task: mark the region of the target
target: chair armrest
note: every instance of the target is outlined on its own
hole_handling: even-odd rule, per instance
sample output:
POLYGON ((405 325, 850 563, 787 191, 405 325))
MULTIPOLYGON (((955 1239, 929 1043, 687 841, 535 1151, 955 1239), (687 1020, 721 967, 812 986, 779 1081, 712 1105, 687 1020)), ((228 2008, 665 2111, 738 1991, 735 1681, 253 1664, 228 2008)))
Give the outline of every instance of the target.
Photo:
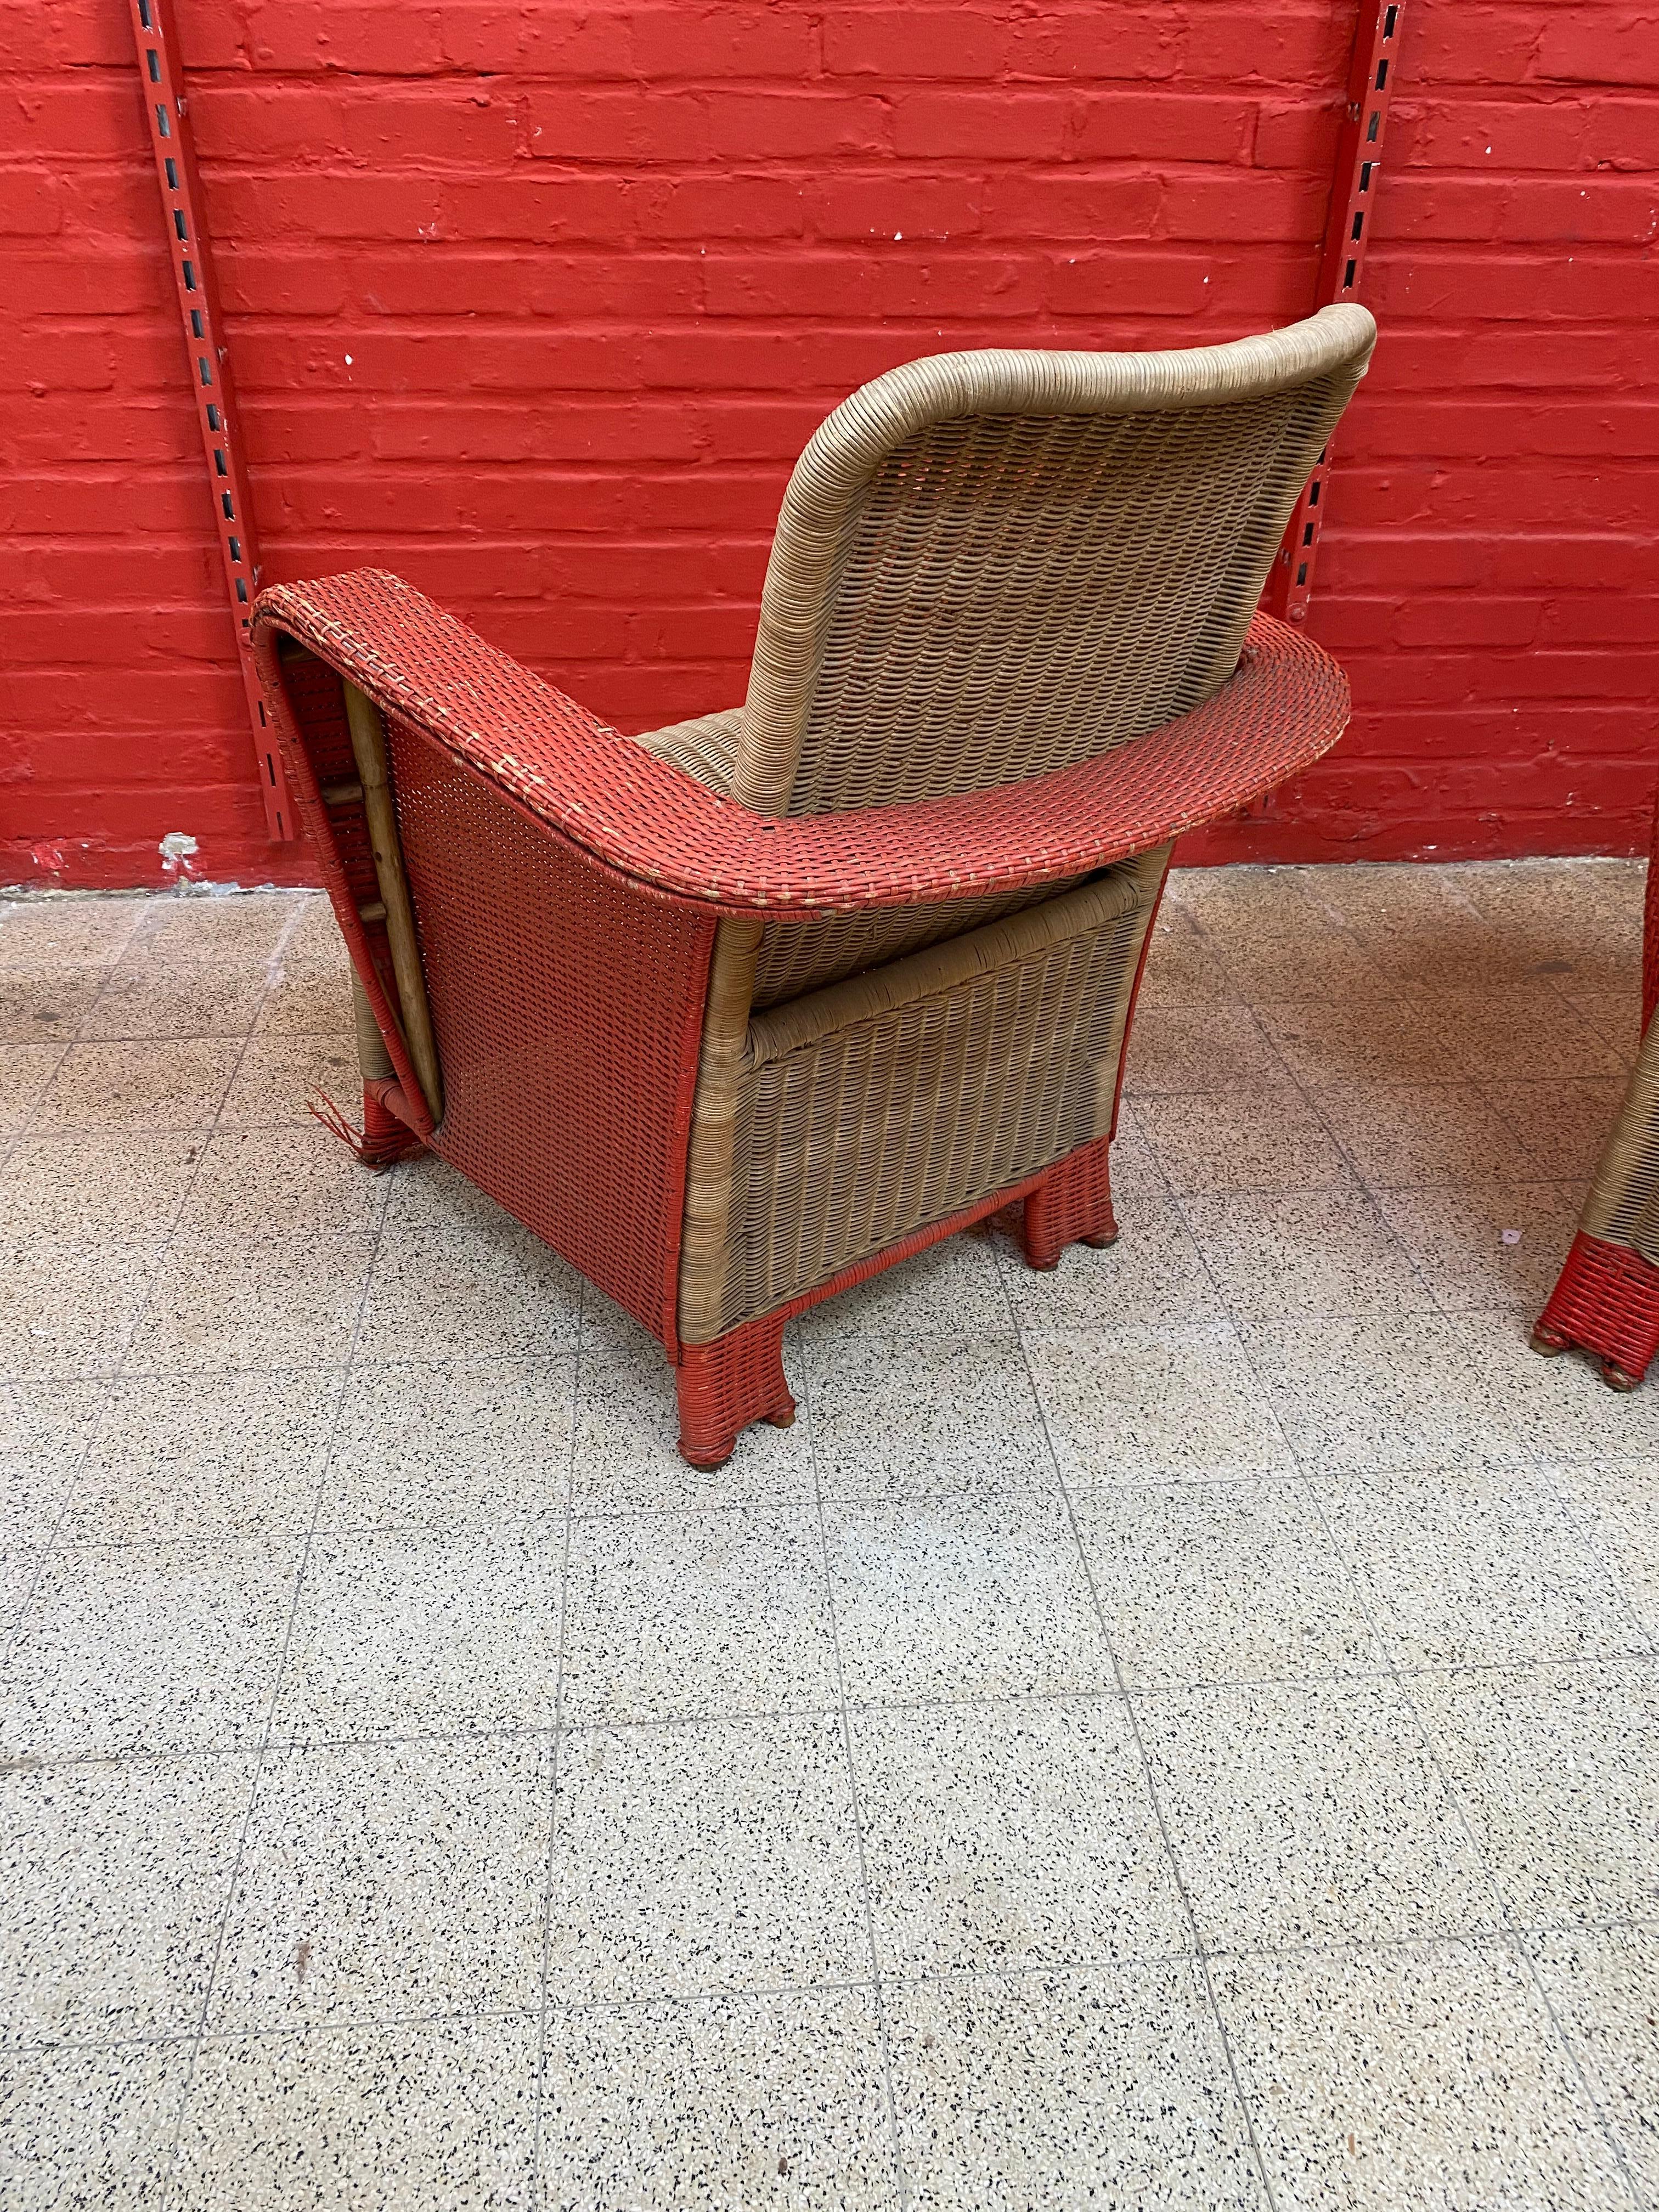
POLYGON ((278 669, 276 633, 296 639, 400 720, 420 729, 591 862, 651 896, 717 913, 789 916, 935 902, 1012 890, 1097 870, 1239 809, 1318 759, 1340 736, 1349 716, 1349 688, 1336 662, 1304 636, 1261 614, 1254 617, 1236 674, 1200 707, 1099 757, 1036 778, 969 795, 815 816, 767 817, 723 798, 602 722, 387 572, 363 570, 264 591, 255 606, 255 644, 267 698, 286 747, 297 744, 278 669))

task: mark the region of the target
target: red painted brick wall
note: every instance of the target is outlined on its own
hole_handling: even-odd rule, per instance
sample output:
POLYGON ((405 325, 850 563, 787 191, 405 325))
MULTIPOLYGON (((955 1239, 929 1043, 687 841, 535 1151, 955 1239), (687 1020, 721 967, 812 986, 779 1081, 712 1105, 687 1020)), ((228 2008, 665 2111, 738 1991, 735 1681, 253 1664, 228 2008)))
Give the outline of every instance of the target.
MULTIPOLYGON (((1212 340, 1295 318, 1311 306, 1353 1, 991 0, 965 5, 507 0, 189 0, 179 21, 270 576, 391 565, 626 728, 738 701, 770 526, 792 456, 822 412, 857 381, 919 352, 980 344, 1162 345, 1212 340)), ((1351 667, 1358 714, 1344 748, 1261 818, 1188 847, 1188 857, 1454 854, 1633 848, 1652 803, 1659 595, 1659 411, 1652 323, 1659 303, 1659 27, 1650 2, 1409 0, 1368 292, 1385 337, 1341 441, 1313 626, 1351 667)), ((164 832, 195 836, 197 875, 246 881, 311 874, 304 852, 264 842, 122 0, 44 0, 0 15, 10 125, 0 149, 10 337, 3 419, 2 880, 121 884, 158 880, 164 832)))

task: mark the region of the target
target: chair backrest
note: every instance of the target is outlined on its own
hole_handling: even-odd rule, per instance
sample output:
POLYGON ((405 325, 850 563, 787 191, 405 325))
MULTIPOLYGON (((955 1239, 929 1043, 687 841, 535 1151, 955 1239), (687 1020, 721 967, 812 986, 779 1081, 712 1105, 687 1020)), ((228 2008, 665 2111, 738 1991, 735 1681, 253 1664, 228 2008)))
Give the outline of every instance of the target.
POLYGON ((838 407, 808 442, 787 489, 771 554, 731 784, 732 795, 763 812, 805 814, 966 792, 1041 774, 1127 742, 1199 703, 1231 674, 1291 507, 1368 361, 1376 331, 1364 308, 1343 304, 1285 330, 1212 348, 1146 355, 989 351, 928 357, 878 377, 838 407))

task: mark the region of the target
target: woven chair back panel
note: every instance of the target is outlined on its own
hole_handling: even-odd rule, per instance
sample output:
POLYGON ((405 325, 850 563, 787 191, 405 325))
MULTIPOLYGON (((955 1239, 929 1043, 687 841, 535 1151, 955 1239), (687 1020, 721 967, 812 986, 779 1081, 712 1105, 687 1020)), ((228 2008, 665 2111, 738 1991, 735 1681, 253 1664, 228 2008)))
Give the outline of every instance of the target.
POLYGON ((968 416, 927 426, 893 448, 848 511, 831 574, 788 811, 798 815, 963 793, 1037 775, 1120 745, 1198 705, 1231 674, 1288 514, 1352 383, 1347 372, 1234 403, 1152 413, 968 416))
POLYGON ((817 1032, 815 1001, 805 998, 751 1024, 751 1048, 759 1062, 740 1084, 720 1328, 735 1328, 902 1237, 1018 1181, 1109 1131, 1127 1020, 1143 945, 1167 861, 1167 850, 1104 875, 1038 910, 954 939, 949 945, 898 963, 825 995, 852 1015, 817 1032))
MULTIPOLYGON (((634 895, 560 849, 496 791, 422 734, 394 720, 389 732, 398 817, 445 1085, 446 1110, 433 1147, 659 1338, 672 1342, 684 1164, 714 928, 712 920, 634 895)), ((541 1261, 530 1247, 520 1255, 520 1292, 532 1294, 541 1261)))

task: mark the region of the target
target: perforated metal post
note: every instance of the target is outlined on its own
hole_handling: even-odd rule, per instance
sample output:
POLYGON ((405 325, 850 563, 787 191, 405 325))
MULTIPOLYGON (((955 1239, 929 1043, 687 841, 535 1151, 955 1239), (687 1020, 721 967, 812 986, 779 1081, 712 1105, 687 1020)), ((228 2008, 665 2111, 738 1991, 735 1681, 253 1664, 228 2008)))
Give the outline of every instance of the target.
POLYGON ((270 728, 252 653, 249 623, 258 586, 258 560, 252 513, 247 490, 234 391, 202 205, 176 40, 167 0, 130 0, 143 103, 161 192, 165 230, 185 332, 192 391, 205 456, 217 532, 235 627, 239 661, 254 737, 266 823, 272 839, 287 840, 297 836, 297 819, 289 796, 274 732, 270 728))
MULTIPOLYGON (((1324 256, 1315 306, 1358 298, 1382 172, 1382 147, 1394 85, 1394 62, 1404 0, 1361 0, 1346 107, 1334 166, 1324 256)), ((1323 497, 1332 448, 1328 443, 1291 519, 1262 600, 1268 611, 1283 619, 1300 623, 1306 616, 1323 516, 1323 497)))

